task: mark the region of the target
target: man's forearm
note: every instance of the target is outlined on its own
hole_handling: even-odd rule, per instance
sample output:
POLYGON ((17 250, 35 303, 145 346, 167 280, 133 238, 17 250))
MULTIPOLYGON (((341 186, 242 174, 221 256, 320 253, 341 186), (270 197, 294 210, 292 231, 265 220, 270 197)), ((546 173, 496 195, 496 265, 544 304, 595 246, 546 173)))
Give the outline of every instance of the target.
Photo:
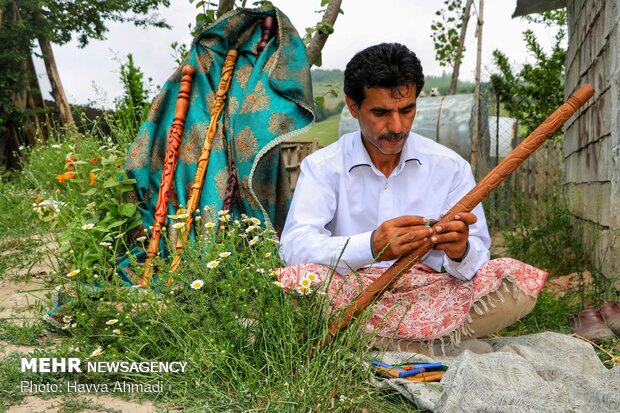
POLYGON ((291 265, 309 262, 333 267, 339 273, 343 275, 370 264, 374 262, 370 245, 371 231, 350 236, 340 236, 332 237, 327 234, 319 233, 315 229, 299 227, 282 235, 280 254, 286 265, 291 265))

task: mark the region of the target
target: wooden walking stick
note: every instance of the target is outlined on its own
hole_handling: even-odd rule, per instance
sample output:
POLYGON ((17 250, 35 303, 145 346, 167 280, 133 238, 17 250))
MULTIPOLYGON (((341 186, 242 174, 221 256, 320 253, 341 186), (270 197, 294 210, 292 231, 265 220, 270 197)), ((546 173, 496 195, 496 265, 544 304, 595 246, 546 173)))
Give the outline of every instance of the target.
POLYGON ((197 207, 205 177, 214 138, 218 128, 219 120, 223 110, 228 92, 232 79, 238 52, 232 48, 228 53, 224 62, 219 83, 211 113, 209 126, 206 135, 203 148, 197 163, 197 168, 186 207, 188 215, 182 232, 177 239, 175 247, 176 252, 171 265, 171 271, 174 272, 178 269, 181 257, 180 253, 184 245, 189 240, 189 234, 193 221, 193 215, 197 207))
POLYGON ((154 222, 147 252, 144 273, 139 285, 146 286, 152 277, 153 267, 152 259, 158 255, 161 236, 161 229, 165 224, 168 208, 168 202, 173 182, 174 175, 178 161, 183 132, 188 108, 192 82, 196 70, 190 65, 186 65, 183 69, 182 73, 181 86, 178 94, 172 126, 169 135, 164 164, 154 217, 154 222))
MULTIPOLYGON (((485 198, 502 182, 550 136, 560 128, 571 116, 593 96, 595 90, 587 83, 577 91, 526 138, 481 181, 440 219, 439 223, 445 222, 462 212, 469 212, 485 198)), ((350 303, 345 312, 329 325, 329 333, 322 345, 329 344, 335 335, 342 330, 384 291, 389 288, 400 276, 408 271, 419 259, 433 248, 430 242, 417 249, 401 257, 355 299, 350 303)))

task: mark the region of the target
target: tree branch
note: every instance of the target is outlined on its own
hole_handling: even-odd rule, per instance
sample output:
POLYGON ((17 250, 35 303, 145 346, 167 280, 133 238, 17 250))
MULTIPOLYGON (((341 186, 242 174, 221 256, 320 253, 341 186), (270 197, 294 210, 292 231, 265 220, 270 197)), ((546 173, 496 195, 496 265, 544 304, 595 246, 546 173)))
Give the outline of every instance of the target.
POLYGON ((233 0, 220 0, 219 3, 217 13, 217 18, 221 17, 221 16, 230 11, 233 9, 235 1, 233 0))
POLYGON ((449 94, 452 95, 456 94, 458 78, 460 69, 460 65, 463 57, 464 44, 468 23, 470 17, 473 0, 467 0, 464 10, 463 18, 458 46, 452 74, 449 94))
MULTIPOLYGON (((319 29, 317 29, 312 39, 306 48, 309 62, 311 66, 315 65, 330 33, 326 33, 319 29)), ((339 14, 342 0, 330 0, 320 25, 326 25, 333 26, 339 14)))

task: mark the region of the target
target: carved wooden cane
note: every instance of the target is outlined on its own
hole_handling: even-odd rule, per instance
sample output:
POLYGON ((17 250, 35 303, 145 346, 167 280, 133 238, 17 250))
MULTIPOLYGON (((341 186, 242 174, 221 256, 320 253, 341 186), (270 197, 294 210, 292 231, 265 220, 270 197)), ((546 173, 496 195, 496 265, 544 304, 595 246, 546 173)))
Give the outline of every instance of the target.
POLYGON ((178 94, 172 126, 169 135, 164 164, 154 217, 154 222, 147 252, 147 256, 145 264, 145 270, 139 285, 146 286, 152 277, 153 267, 152 259, 158 255, 161 236, 161 228, 165 225, 168 208, 168 202, 173 182, 174 175, 179 157, 180 148, 189 102, 191 88, 195 69, 190 65, 186 65, 183 69, 182 73, 181 86, 178 94))
MULTIPOLYGON (((469 212, 485 198, 537 149, 543 144, 545 140, 555 132, 582 106, 594 95, 594 89, 589 84, 585 84, 539 126, 490 172, 466 195, 440 219, 439 223, 446 222, 457 214, 463 212, 469 212)), ((432 249, 432 244, 429 242, 421 247, 401 257, 355 299, 350 303, 345 312, 329 325, 329 333, 322 345, 328 344, 338 332, 342 330, 384 291, 389 288, 400 276, 408 271, 419 259, 432 249)))
POLYGON ((180 253, 184 245, 188 240, 191 227, 193 223, 194 213, 196 211, 205 177, 214 138, 217 131, 220 117, 223 111, 228 91, 233 77, 233 73, 238 53, 234 49, 229 51, 224 62, 219 83, 210 117, 210 121, 203 147, 199 158, 197 162, 197 168, 186 207, 188 215, 185 222, 185 226, 177 239, 175 247, 176 252, 171 265, 171 271, 175 272, 178 268, 181 258, 180 253))

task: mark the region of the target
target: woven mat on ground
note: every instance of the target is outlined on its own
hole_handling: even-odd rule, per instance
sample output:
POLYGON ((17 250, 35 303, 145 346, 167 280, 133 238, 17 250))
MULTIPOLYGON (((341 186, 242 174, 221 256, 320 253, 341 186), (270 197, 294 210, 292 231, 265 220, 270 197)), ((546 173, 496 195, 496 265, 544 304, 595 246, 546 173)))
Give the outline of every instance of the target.
MULTIPOLYGON (((397 379, 377 379, 374 384, 383 388, 392 388, 405 396, 420 408, 440 412, 620 412, 620 366, 609 370, 602 364, 590 344, 569 336, 549 332, 525 336, 484 339, 496 349, 494 353, 478 355, 467 351, 454 358, 435 358, 450 367, 440 383, 418 383, 397 379)), ((427 357, 406 353, 385 352, 377 354, 378 359, 391 364, 414 360, 431 361, 427 357)))

